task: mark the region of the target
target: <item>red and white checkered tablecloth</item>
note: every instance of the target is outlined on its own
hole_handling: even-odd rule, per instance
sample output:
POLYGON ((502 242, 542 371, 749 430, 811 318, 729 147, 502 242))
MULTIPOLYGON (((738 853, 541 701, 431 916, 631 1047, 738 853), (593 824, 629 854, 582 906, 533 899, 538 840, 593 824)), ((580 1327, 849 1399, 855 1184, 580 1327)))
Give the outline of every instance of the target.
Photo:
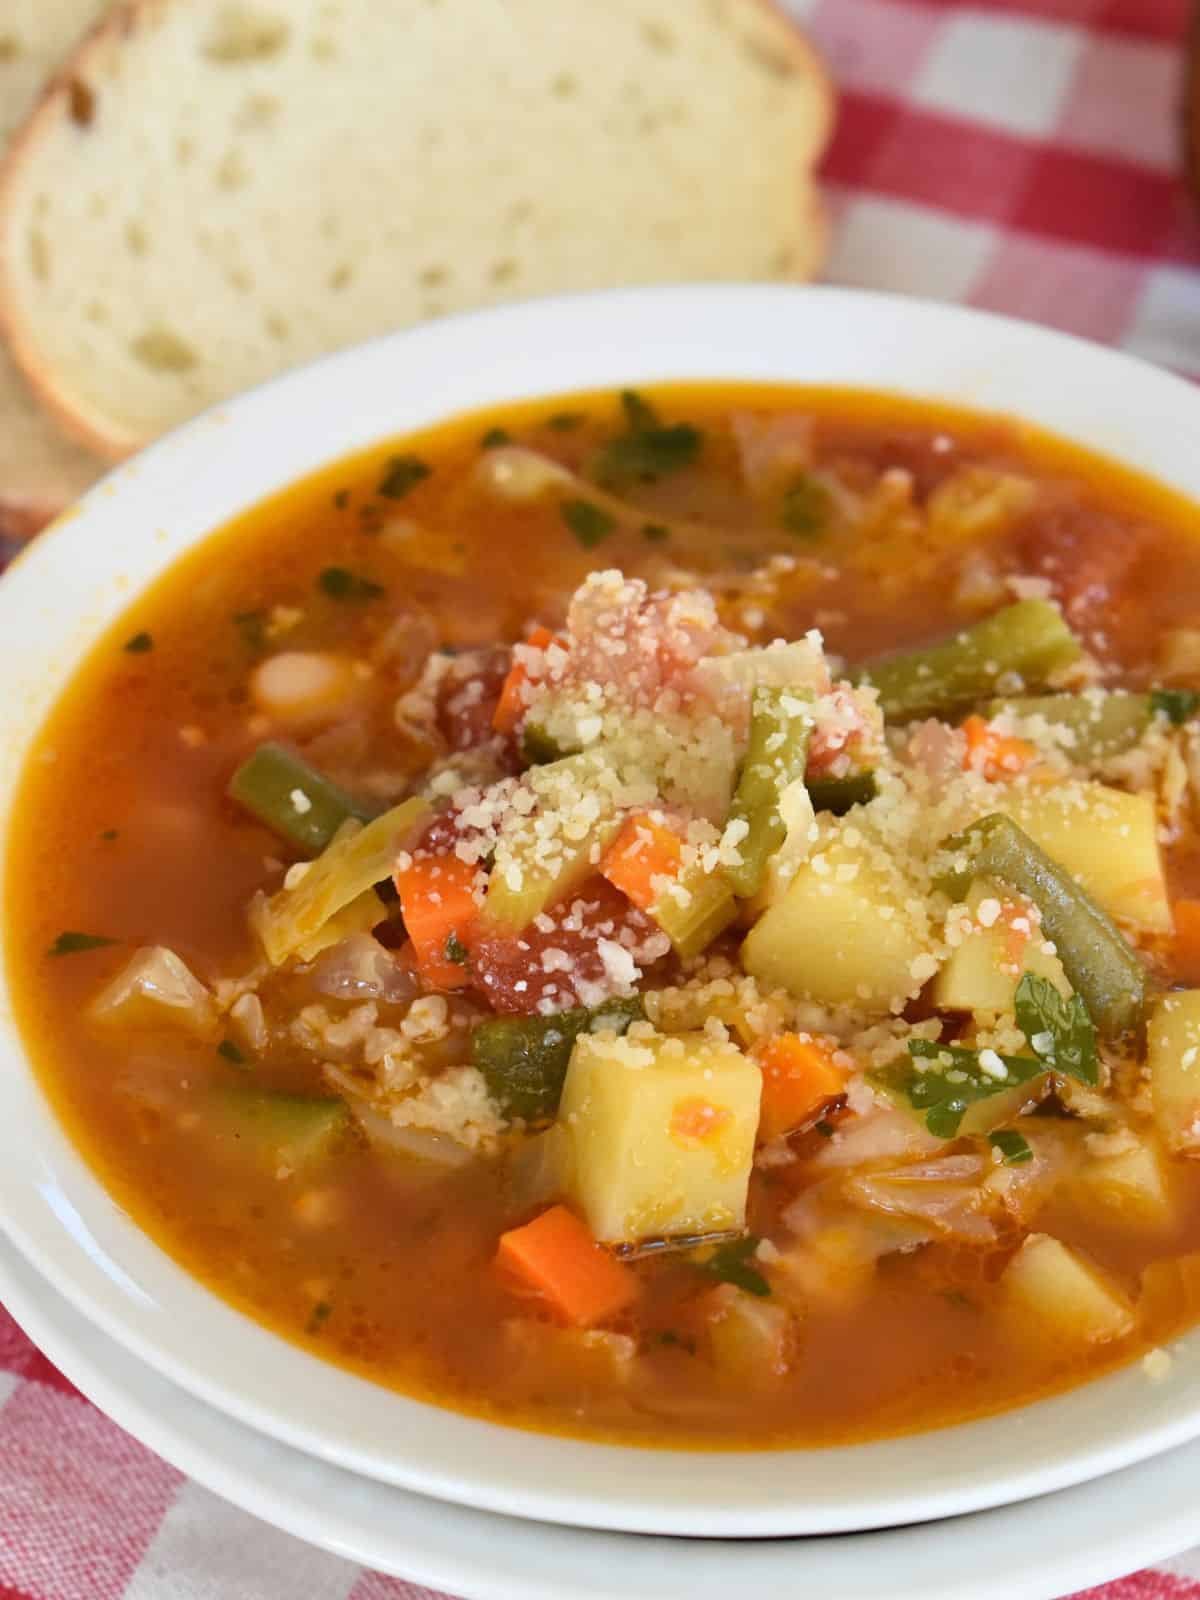
MULTIPOLYGON (((836 232, 827 276, 834 281, 955 300, 1042 321, 1200 376, 1200 227, 1179 181, 1178 104, 1188 0, 782 0, 823 48, 841 88, 841 117, 824 169, 836 232)), ((431 1600, 426 1590, 356 1568, 266 1527, 190 1482, 103 1417, 59 1375, 0 1310, 0 1600, 431 1600)), ((1089 1592, 1088 1600, 1200 1600, 1200 1550, 1089 1592)))

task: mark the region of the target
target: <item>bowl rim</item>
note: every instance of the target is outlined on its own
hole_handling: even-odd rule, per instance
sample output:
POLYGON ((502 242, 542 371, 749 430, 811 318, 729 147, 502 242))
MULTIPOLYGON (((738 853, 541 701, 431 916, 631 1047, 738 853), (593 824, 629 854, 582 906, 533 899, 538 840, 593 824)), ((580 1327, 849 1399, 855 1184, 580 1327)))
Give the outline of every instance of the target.
MULTIPOLYGON (((350 452, 485 404, 630 384, 701 378, 856 386, 1018 415, 1200 497, 1200 398, 1186 381, 1076 338, 955 306, 853 290, 755 285, 709 285, 614 291, 525 302, 421 325, 327 357, 205 413, 116 470, 22 554, 0 585, 0 668, 10 689, 0 707, 0 877, 11 854, 13 785, 30 741, 82 656, 150 581, 240 510, 350 452)), ((0 1222, 22 1253, 78 1311, 165 1377, 240 1421, 327 1462, 427 1495, 510 1515, 631 1532, 738 1537, 848 1532, 937 1518, 1031 1497, 1118 1469, 1200 1435, 1200 1330, 1179 1341, 1168 1377, 1153 1385, 1136 1363, 1061 1396, 931 1433, 819 1450, 694 1451, 613 1445, 510 1428, 386 1391, 273 1335, 188 1276, 122 1212, 68 1140, 32 1071, 16 1028, 7 967, 0 971, 0 1222)))

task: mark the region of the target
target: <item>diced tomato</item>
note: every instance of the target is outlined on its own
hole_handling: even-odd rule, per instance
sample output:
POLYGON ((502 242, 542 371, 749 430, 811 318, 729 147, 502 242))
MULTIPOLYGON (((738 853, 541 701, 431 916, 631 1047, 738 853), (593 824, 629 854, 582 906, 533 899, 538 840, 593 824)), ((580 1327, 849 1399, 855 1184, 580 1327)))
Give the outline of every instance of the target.
POLYGON ((510 653, 505 647, 491 650, 475 650, 456 658, 438 687, 437 706, 437 724, 439 730, 453 751, 471 750, 494 737, 493 721, 510 662, 510 653))
POLYGON ((608 942, 627 952, 643 972, 669 955, 669 942, 652 921, 603 878, 596 876, 556 905, 518 936, 489 933, 484 922, 476 924, 470 948, 473 983, 496 1011, 517 1014, 535 1014, 544 1001, 554 1009, 597 1003, 621 991, 618 983, 604 958, 601 942, 608 942))

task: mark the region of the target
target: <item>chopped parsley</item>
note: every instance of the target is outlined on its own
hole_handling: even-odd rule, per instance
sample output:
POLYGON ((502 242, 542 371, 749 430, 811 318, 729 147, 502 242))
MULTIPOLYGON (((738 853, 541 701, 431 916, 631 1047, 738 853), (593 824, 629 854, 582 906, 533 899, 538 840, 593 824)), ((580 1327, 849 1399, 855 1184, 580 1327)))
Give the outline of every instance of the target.
POLYGON ((378 493, 385 498, 397 500, 404 498, 420 483, 431 476, 432 470, 420 457, 410 453, 394 457, 389 461, 378 487, 378 493))
POLYGON ((895 1061, 872 1074, 873 1080, 890 1093, 903 1095, 916 1112, 923 1113, 926 1127, 933 1136, 948 1139, 956 1137, 968 1106, 1038 1077, 1049 1069, 1043 1061, 1029 1057, 996 1056, 1006 1072, 1000 1079, 982 1067, 979 1051, 923 1039, 912 1039, 907 1045, 912 1062, 895 1061))
POLYGON ((703 1256, 693 1257, 693 1265, 702 1271, 747 1293, 760 1297, 770 1296, 771 1290, 767 1278, 752 1264, 760 1240, 752 1234, 718 1246, 703 1256))
POLYGON ((321 1332, 333 1309, 332 1305, 327 1301, 322 1300, 317 1302, 313 1307, 305 1326, 306 1335, 315 1336, 321 1332))
POLYGON ((702 432, 690 424, 663 425, 654 407, 634 390, 626 390, 620 396, 626 424, 625 430, 605 443, 596 454, 592 470, 597 480, 606 486, 619 487, 638 482, 650 483, 691 464, 704 446, 702 432))
POLYGON ((487 430, 483 435, 480 441, 480 449, 487 450, 508 446, 513 442, 511 434, 502 427, 496 426, 487 430))
POLYGON ((317 579, 317 585, 324 594, 337 601, 364 601, 380 597, 386 592, 382 585, 342 567, 332 566, 322 570, 317 579))
POLYGON ((574 431, 587 420, 586 413, 579 411, 561 411, 553 414, 547 419, 546 426, 550 429, 557 432, 567 432, 574 431))
POLYGON ((1154 689, 1150 696, 1152 711, 1164 714, 1173 725, 1180 726, 1195 713, 1200 704, 1200 693, 1188 690, 1154 689))
POLYGON ((642 525, 642 536, 647 542, 658 543, 666 541, 670 536, 670 529, 666 525, 652 522, 642 525))
POLYGON ((1066 1001, 1049 979, 1027 972, 1017 986, 1014 1009, 1017 1023, 1034 1053, 1046 1068, 1066 1074, 1089 1086, 1097 1086, 1099 1079, 1095 1030, 1081 996, 1075 993, 1066 1001))
POLYGON ((469 953, 466 947, 459 938, 456 932, 451 931, 446 941, 444 949, 445 960, 453 964, 464 967, 469 967, 469 953))
POLYGON ((240 634, 244 643, 249 650, 256 652, 264 648, 266 641, 266 614, 261 610, 251 610, 233 614, 231 621, 240 634))
POLYGON ((835 1125, 826 1120, 820 1120, 814 1124, 814 1131, 823 1138, 827 1139, 832 1137, 836 1130, 835 1125))
POLYGON ((233 1040, 226 1038, 217 1046, 217 1054, 232 1065, 239 1066, 244 1066, 247 1061, 245 1054, 233 1040))
POLYGON ((155 647, 152 635, 146 631, 140 631, 127 640, 122 647, 125 652, 133 654, 140 654, 149 652, 155 647))
POLYGON ((800 474, 784 492, 780 510, 780 520, 784 529, 796 537, 805 538, 815 536, 823 530, 829 518, 831 503, 828 491, 808 474, 800 474))
POLYGON ((560 513, 565 524, 585 549, 591 549, 608 537, 616 529, 616 520, 610 513, 592 502, 577 498, 561 501, 560 513))
POLYGON ((384 525, 384 517, 382 508, 375 502, 368 502, 359 507, 359 523, 360 531, 366 535, 373 535, 379 532, 384 525))
POLYGON ((56 957, 89 951, 113 945, 117 942, 113 938, 76 931, 64 931, 58 935, 48 952, 50 956, 56 957))
POLYGON ((351 496, 351 491, 347 488, 343 487, 335 492, 332 498, 333 504, 336 509, 343 510, 347 508, 350 502, 351 496))
POLYGON ((115 840, 119 837, 118 829, 113 828, 103 830, 98 836, 102 841, 109 842, 115 840))
POLYGON ((697 1352, 697 1347, 695 1339, 689 1335, 681 1334, 671 1328, 657 1332, 656 1341, 659 1345, 669 1347, 681 1349, 686 1353, 694 1356, 697 1352))
POLYGON ((1003 1129, 992 1132, 989 1136, 989 1143, 1001 1154, 1003 1166, 1013 1166, 1023 1164, 1032 1160, 1033 1152, 1028 1142, 1021 1133, 1014 1129, 1003 1129))

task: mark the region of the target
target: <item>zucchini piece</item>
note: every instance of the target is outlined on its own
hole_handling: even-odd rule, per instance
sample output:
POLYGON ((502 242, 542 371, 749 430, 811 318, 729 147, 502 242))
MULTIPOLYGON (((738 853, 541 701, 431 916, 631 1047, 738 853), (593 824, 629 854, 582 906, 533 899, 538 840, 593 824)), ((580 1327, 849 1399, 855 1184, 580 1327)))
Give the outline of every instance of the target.
POLYGON ((733 887, 725 873, 719 869, 711 874, 694 867, 682 875, 651 908, 650 914, 670 939, 677 955, 685 961, 697 956, 736 919, 737 909, 733 887))
POLYGON ((1167 1149, 1181 1155, 1200 1156, 1200 989, 1168 993, 1157 1002, 1150 1015, 1147 1032, 1148 1058, 1154 1119, 1160 1136, 1167 1149))
POLYGON ((547 1017, 503 1017, 479 1023, 472 1035, 472 1063, 485 1079, 489 1092, 508 1116, 534 1123, 555 1116, 575 1041, 582 1032, 611 1031, 620 1035, 644 1015, 641 998, 637 996, 590 1009, 579 1006, 547 1017))
POLYGON ((351 1130, 352 1116, 344 1099, 268 1091, 233 1084, 215 1090, 215 1103, 223 1128, 224 1138, 239 1144, 267 1168, 286 1167, 296 1171, 326 1159, 351 1130))
POLYGON ((1062 694, 1036 697, 1032 696, 991 700, 982 710, 988 719, 1007 713, 1019 718, 1043 718, 1048 725, 1066 727, 1075 737, 1075 742, 1063 751, 1069 759, 1081 765, 1087 765, 1120 753, 1136 744, 1150 725, 1154 713, 1150 696, 1123 692, 1090 691, 1082 694, 1062 694))

